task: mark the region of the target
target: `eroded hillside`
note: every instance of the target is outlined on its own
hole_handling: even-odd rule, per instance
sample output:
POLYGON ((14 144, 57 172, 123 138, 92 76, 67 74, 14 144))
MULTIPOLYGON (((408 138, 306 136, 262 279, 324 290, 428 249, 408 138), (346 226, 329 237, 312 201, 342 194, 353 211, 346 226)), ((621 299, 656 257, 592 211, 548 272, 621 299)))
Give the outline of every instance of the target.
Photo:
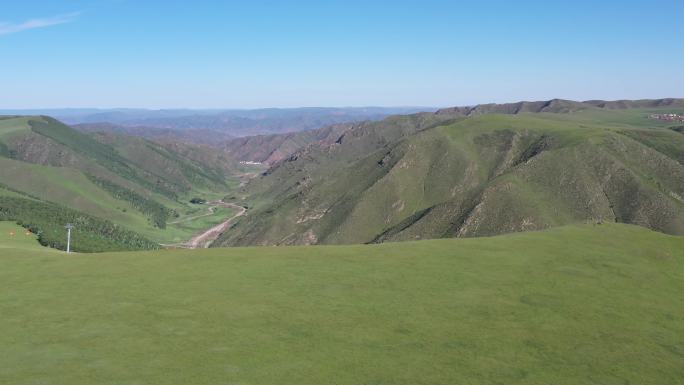
POLYGON ((671 234, 684 234, 684 136, 659 122, 647 119, 649 109, 683 109, 680 99, 659 101, 586 103, 556 101, 442 110, 438 112, 390 118, 381 122, 352 125, 332 143, 314 143, 277 164, 248 186, 257 206, 230 231, 224 234, 217 245, 240 245, 364 243, 429 238, 483 236, 510 232, 541 229, 571 223, 596 222, 619 222, 635 224, 671 234))

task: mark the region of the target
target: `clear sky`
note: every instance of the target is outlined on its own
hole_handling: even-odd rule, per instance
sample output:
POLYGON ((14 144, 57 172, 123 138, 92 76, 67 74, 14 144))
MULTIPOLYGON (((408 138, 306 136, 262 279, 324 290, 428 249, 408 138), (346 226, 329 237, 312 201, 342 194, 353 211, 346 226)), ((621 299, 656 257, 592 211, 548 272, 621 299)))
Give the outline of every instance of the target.
POLYGON ((263 1, 43 0, 1 1, 0 6, 0 108, 96 107, 197 108, 235 108, 317 106, 442 106, 554 98, 593 99, 684 97, 684 0, 618 1, 437 1, 371 1, 263 1))

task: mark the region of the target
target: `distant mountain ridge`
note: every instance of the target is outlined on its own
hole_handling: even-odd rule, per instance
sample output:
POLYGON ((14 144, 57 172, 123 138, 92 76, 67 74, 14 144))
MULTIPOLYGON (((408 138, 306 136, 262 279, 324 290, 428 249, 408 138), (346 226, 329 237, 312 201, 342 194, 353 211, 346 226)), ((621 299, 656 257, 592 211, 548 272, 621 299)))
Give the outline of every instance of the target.
POLYGON ((134 136, 163 142, 170 141, 178 141, 197 144, 213 146, 219 146, 223 143, 235 137, 221 130, 215 129, 203 129, 183 130, 167 128, 150 127, 142 126, 127 126, 111 123, 82 123, 70 125, 76 130, 87 133, 104 133, 134 136))
POLYGON ((109 109, 99 110, 83 109, 15 110, 0 110, 0 114, 11 115, 49 115, 71 125, 82 125, 82 129, 92 131, 94 125, 105 130, 109 128, 121 130, 120 127, 132 127, 137 131, 136 135, 147 135, 146 130, 152 133, 164 128, 171 133, 178 131, 208 130, 222 133, 222 135, 239 136, 295 132, 316 129, 335 124, 369 120, 379 120, 392 115, 414 113, 422 111, 434 111, 436 108, 422 107, 347 107, 339 108, 317 107, 307 107, 305 108, 269 108, 249 110, 195 110, 181 109, 177 110, 109 109))
POLYGON ((580 111, 589 108, 612 109, 655 108, 666 107, 684 107, 684 99, 668 98, 662 99, 624 100, 609 101, 599 100, 591 100, 582 102, 560 99, 553 99, 545 101, 535 101, 531 102, 525 101, 510 103, 497 104, 493 103, 489 104, 480 104, 470 107, 453 107, 436 110, 436 114, 446 114, 468 116, 483 114, 499 113, 503 114, 534 113, 540 113, 544 112, 553 113, 564 113, 580 111))
MULTIPOLYGON (((330 145, 343 140, 346 132, 373 122, 355 122, 329 126, 306 132, 251 136, 226 140, 220 145, 235 159, 261 162, 271 165, 285 159, 310 145, 330 145)), ((559 99, 555 99, 544 101, 507 103, 501 104, 482 104, 470 107, 453 107, 440 109, 434 112, 422 112, 414 115, 423 119, 435 119, 434 124, 449 119, 489 114, 552 113, 568 113, 591 109, 661 108, 670 106, 675 107, 684 107, 684 99, 669 99, 664 99, 631 101, 627 100, 613 101, 606 101, 596 100, 581 102, 559 99)), ((672 128, 681 132, 681 127, 672 128)))

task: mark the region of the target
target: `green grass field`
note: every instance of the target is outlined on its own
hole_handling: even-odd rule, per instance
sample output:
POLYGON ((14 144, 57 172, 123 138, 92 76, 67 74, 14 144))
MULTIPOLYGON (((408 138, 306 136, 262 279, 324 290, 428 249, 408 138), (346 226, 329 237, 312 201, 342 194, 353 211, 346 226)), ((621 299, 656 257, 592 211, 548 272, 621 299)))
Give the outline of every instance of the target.
POLYGON ((191 236, 201 232, 227 220, 236 214, 236 210, 225 207, 220 207, 216 209, 212 215, 207 215, 207 206, 203 205, 196 209, 177 219, 168 224, 164 234, 169 240, 175 243, 179 243, 188 240, 191 236))
POLYGON ((31 233, 22 227, 10 222, 4 222, 0 221, 0 255, 4 255, 6 253, 29 252, 46 253, 58 253, 58 251, 41 246, 37 240, 37 236, 31 233))
MULTIPOLYGON (((12 244, 13 240, 0 239, 7 247, 0 250, 0 384, 515 384, 682 384, 684 368, 684 239, 629 225, 609 224, 561 227, 541 232, 520 233, 490 238, 452 239, 372 245, 216 249, 70 255, 12 244)), ((3 224, 3 234, 11 225, 3 224)))

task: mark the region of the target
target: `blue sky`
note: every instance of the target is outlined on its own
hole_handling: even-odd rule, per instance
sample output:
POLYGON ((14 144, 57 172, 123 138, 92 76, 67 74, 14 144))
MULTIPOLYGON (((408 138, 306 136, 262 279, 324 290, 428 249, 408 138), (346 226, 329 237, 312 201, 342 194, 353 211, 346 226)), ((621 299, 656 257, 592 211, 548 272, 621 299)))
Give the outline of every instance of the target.
POLYGON ((26 0, 0 2, 0 108, 96 107, 195 108, 230 108, 324 106, 444 106, 554 98, 593 99, 684 97, 684 1, 467 1, 239 1, 141 1, 127 0, 39 1, 26 0))

